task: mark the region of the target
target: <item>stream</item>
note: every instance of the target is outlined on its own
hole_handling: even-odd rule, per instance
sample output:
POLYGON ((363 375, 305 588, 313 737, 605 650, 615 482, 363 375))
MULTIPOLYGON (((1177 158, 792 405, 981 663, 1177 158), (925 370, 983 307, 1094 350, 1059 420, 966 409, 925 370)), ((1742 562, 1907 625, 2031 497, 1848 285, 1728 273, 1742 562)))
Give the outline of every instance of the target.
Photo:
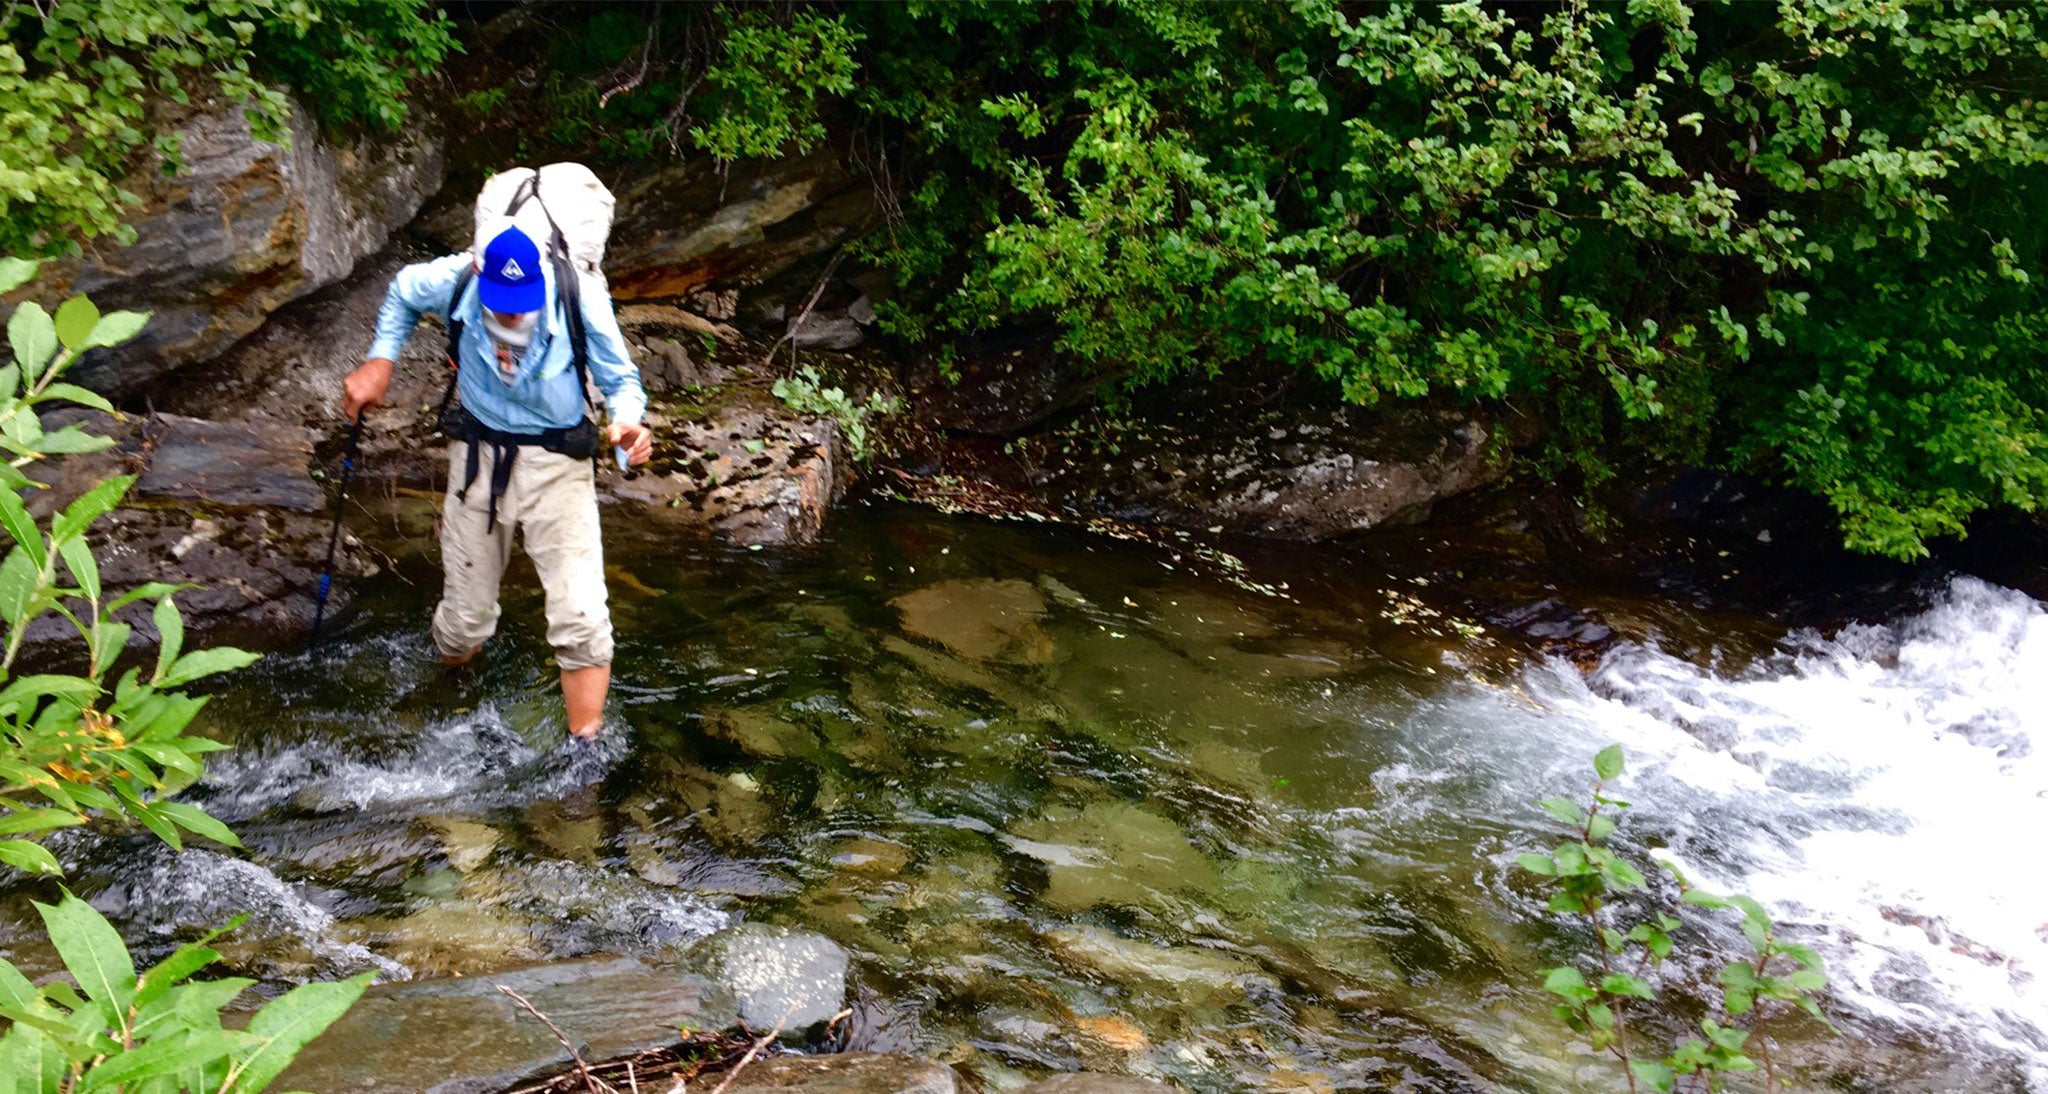
MULTIPOLYGON (((1597 749, 1625 745, 1623 853, 1674 858, 1701 887, 1763 900, 1787 937, 1818 948, 1834 981, 1823 1002, 1841 1037, 1802 1015, 1770 1021, 1780 1071, 1795 1089, 2048 1091, 2048 893, 2032 843, 2048 831, 2048 759, 2031 748, 2048 710, 2048 612, 2026 595, 1970 578, 1936 578, 1875 616, 1821 633, 1723 607, 1693 615, 1681 601, 1607 602, 1621 636, 1579 666, 1467 611, 1440 566, 1366 565, 1360 552, 1302 550, 1237 574, 1162 550, 1048 526, 992 523, 885 505, 848 509, 820 548, 781 554, 674 545, 608 515, 618 681, 602 750, 569 762, 531 572, 515 565, 499 636, 473 676, 434 667, 426 628, 435 575, 416 560, 363 593, 316 661, 279 653, 225 682, 203 720, 230 744, 191 796, 234 827, 249 849, 171 852, 141 836, 70 833, 55 843, 77 883, 147 957, 244 911, 251 920, 224 943, 231 964, 270 987, 376 967, 391 979, 469 975, 599 952, 660 959, 741 918, 819 930, 854 955, 853 1047, 929 1054, 998 1091, 1030 1076, 1085 1067, 1175 1080, 1191 1090, 1614 1090, 1621 1080, 1551 1019, 1539 969, 1592 954, 1592 938, 1543 909, 1547 893, 1514 859, 1564 836, 1532 801, 1588 793, 1597 749)), ((1698 1018, 1715 972, 1743 946, 1731 913, 1700 913, 1655 979, 1666 1001, 1640 1020, 1638 1037, 1672 1039, 1698 1018)), ((0 896, 0 950, 33 974, 51 972, 23 886, 0 896)))

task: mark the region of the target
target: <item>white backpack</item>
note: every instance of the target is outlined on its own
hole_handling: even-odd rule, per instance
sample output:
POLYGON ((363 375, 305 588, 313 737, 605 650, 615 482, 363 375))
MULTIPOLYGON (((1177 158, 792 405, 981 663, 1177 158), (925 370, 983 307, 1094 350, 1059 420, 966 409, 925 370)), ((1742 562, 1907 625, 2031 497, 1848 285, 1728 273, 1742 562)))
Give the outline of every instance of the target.
POLYGON ((593 278, 600 289, 604 284, 602 262, 616 204, 613 196, 590 169, 579 163, 561 162, 535 169, 522 167, 503 171, 489 178, 480 191, 476 204, 474 254, 481 255, 489 241, 509 226, 518 226, 547 254, 557 229, 579 279, 593 278))

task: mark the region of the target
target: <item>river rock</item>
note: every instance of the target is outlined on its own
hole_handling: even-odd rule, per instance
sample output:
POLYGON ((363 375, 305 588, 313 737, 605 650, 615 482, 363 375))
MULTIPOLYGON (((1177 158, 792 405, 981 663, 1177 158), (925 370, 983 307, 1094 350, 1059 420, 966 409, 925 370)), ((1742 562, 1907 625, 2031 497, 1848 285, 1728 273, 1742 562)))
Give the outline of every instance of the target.
POLYGON ((1080 1072, 1053 1076, 1022 1089, 1016 1094, 1177 1094, 1176 1088, 1160 1082, 1094 1072, 1080 1072))
POLYGON ((825 316, 814 313, 803 317, 801 322, 791 320, 787 332, 790 345, 801 350, 819 350, 842 351, 854 349, 863 344, 864 335, 860 324, 848 315, 825 316))
POLYGON ((820 1056, 790 1056, 759 1058, 748 1065, 732 1082, 729 1091, 789 1091, 798 1094, 955 1094, 959 1087, 951 1069, 934 1061, 901 1054, 846 1053, 820 1056))
POLYGON ((655 521, 705 534, 737 546, 806 544, 815 541, 823 530, 829 509, 843 491, 848 470, 836 424, 829 419, 800 417, 779 404, 739 401, 712 410, 705 418, 660 430, 662 456, 627 477, 606 476, 605 488, 613 497, 642 504, 655 521))
POLYGON ((740 1017, 750 1028, 765 1031, 780 1025, 785 1037, 798 1038, 812 1026, 830 1019, 843 1007, 850 961, 846 951, 824 936, 777 926, 749 923, 723 930, 697 943, 687 954, 688 963, 728 987, 737 999, 740 1017))
POLYGON ((1172 820, 1127 802, 1096 802, 1078 810, 1057 806, 1041 816, 1018 821, 1006 841, 1012 849, 1044 863, 1049 882, 1041 899, 1063 911, 1078 911, 1097 906, 1158 908, 1180 892, 1214 893, 1218 886, 1218 873, 1210 860, 1190 844, 1181 829, 1172 820))
POLYGON ((326 506, 324 493, 307 472, 314 455, 310 438, 303 428, 264 417, 226 423, 161 414, 148 423, 152 446, 148 468, 134 487, 138 495, 242 507, 271 507, 303 513, 318 512, 326 506))
POLYGON ((1055 930, 1045 937, 1055 953, 1070 966, 1122 984, 1139 984, 1188 1003, 1228 1003, 1244 997, 1247 986, 1263 975, 1256 964, 1223 953, 1195 947, 1158 945, 1124 938, 1099 928, 1083 926, 1055 930))
POLYGON ((1375 409, 1311 407, 1246 414, 1209 409, 1139 420, 1118 434, 1119 455, 1052 450, 1033 470, 1034 487, 1090 513, 1139 523, 1292 540, 1324 540, 1381 526, 1423 520, 1435 503, 1498 480, 1507 470, 1511 446, 1490 421, 1472 410, 1405 405, 1375 409))
POLYGON ((411 1092, 481 1094, 502 1089, 537 1071, 568 1061, 568 1054, 544 1025, 522 1012, 497 987, 511 987, 559 1025, 589 1059, 605 1059, 676 1042, 680 1026, 721 1029, 734 1019, 730 1001, 712 981, 653 969, 633 959, 610 958, 561 962, 477 977, 374 985, 349 1012, 307 1047, 277 1082, 277 1088, 336 1094, 411 1092))
POLYGON ((86 292, 103 311, 131 307, 154 314, 135 341, 90 353, 71 378, 96 390, 124 390, 219 352, 255 330, 281 305, 346 278, 358 260, 378 250, 441 185, 444 163, 437 125, 417 117, 398 132, 343 140, 324 135, 302 108, 291 105, 289 147, 255 139, 244 108, 230 107, 202 112, 182 123, 184 170, 167 177, 153 156, 124 184, 144 200, 126 219, 136 230, 136 242, 124 247, 101 240, 82 257, 49 264, 31 291, 42 298, 86 292))
MULTIPOLYGON (((187 619, 199 622, 237 621, 297 629, 310 618, 330 528, 323 489, 310 473, 312 451, 304 433, 285 423, 255 419, 230 424, 175 416, 117 417, 69 407, 44 416, 46 429, 72 422, 117 442, 109 450, 54 459, 35 466, 33 473, 50 487, 24 499, 30 513, 44 519, 111 474, 140 475, 126 502, 92 526, 90 533, 105 586, 120 590, 154 580, 196 586, 177 595, 187 619)), ((380 569, 352 535, 338 543, 336 573, 343 578, 367 577, 380 569)), ((145 638, 154 634, 145 610, 125 615, 145 638)), ((30 632, 36 639, 60 633, 45 620, 30 632)))
POLYGON ((1037 622, 1047 609, 1043 597, 1032 584, 1021 580, 971 579, 941 582, 909 593, 890 601, 902 617, 904 630, 913 636, 936 641, 956 654, 976 660, 1041 664, 1051 661, 1055 643, 1037 622))

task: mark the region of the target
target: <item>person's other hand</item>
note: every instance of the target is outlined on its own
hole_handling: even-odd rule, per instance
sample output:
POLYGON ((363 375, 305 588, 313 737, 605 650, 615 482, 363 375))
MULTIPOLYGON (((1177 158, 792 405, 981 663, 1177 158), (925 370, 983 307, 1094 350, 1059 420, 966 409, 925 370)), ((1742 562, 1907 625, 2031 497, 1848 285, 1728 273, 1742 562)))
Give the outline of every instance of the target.
POLYGON ((348 420, 355 421, 364 411, 381 405, 390 385, 395 362, 384 358, 370 358, 344 379, 343 413, 348 420))
POLYGON ((643 464, 652 456, 652 430, 644 424, 623 425, 615 424, 610 427, 608 440, 611 445, 626 450, 629 465, 636 466, 643 464))

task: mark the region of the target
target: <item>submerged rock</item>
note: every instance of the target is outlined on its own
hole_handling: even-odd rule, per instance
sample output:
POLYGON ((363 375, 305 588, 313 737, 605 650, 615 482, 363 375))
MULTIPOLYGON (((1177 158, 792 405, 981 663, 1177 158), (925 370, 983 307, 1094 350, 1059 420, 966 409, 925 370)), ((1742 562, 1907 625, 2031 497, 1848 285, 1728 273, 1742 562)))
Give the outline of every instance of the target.
POLYGON ((1182 946, 1165 946, 1123 938, 1104 930, 1086 926, 1056 930, 1045 937, 1057 955, 1070 966, 1120 983, 1141 985, 1188 1003, 1228 1003, 1244 997, 1247 985, 1264 976, 1257 964, 1211 950, 1182 946))
POLYGON ((733 1080, 729 1091, 791 1091, 800 1094, 956 1094, 959 1088, 952 1070, 934 1061, 900 1054, 848 1053, 822 1056, 791 1056, 756 1059, 733 1080))
POLYGON ((1061 808, 1017 824, 1006 841, 1014 850, 1044 862, 1049 881, 1041 900, 1061 911, 1078 911, 1097 906, 1159 907, 1178 892, 1209 894, 1218 890, 1218 874, 1213 864, 1191 844, 1174 821, 1127 802, 1095 802, 1078 811, 1061 808))
POLYGON ((890 602, 902 616, 904 630, 913 636, 936 641, 956 654, 976 660, 1041 664, 1051 661, 1054 649, 1053 639, 1037 622, 1047 609, 1043 597, 1031 583, 1019 580, 976 579, 941 582, 901 596, 890 602))
POLYGON ((785 1037, 796 1038, 811 1027, 832 1018, 843 1006, 850 960, 845 950, 822 935, 763 924, 742 924, 707 937, 690 949, 687 962, 725 985, 736 997, 740 1018, 750 1027, 764 1032, 780 1025, 785 1037))
POLYGON ((589 1060, 604 1059, 676 1042, 679 1027, 722 1028, 734 1019, 730 1000, 714 982, 650 968, 633 959, 594 959, 547 964, 480 977, 373 986, 349 1012, 309 1045, 277 1082, 278 1088, 342 1094, 418 1091, 434 1094, 488 1094, 568 1059, 568 1054, 543 1024, 520 1010, 497 986, 512 987, 564 1030, 589 1060))

